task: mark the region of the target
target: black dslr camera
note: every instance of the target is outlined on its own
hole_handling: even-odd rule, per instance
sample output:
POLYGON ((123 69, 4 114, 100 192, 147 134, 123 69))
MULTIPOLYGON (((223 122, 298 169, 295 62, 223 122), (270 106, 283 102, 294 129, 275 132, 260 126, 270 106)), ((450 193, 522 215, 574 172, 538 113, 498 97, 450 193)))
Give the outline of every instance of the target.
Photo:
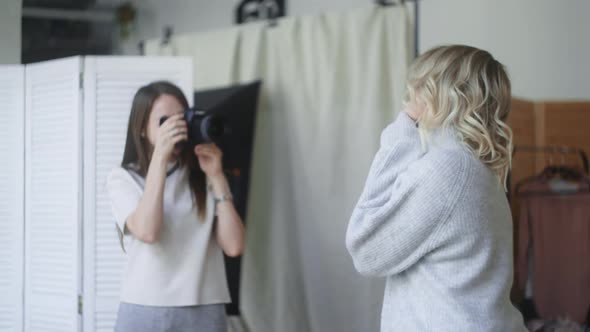
MULTIPOLYGON (((188 141, 179 143, 178 145, 192 148, 197 145, 205 143, 219 142, 226 132, 226 127, 222 118, 214 115, 207 115, 204 111, 191 108, 184 111, 184 119, 187 123, 188 135, 188 141)), ((160 118, 160 126, 168 119, 167 115, 160 118)))

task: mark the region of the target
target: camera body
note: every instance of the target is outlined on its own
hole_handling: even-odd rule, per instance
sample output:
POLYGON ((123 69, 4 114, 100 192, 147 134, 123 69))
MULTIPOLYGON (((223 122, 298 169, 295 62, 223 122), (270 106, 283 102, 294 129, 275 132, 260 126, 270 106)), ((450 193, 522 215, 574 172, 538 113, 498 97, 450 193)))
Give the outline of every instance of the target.
MULTIPOLYGON (((207 143, 218 142, 225 135, 226 131, 225 123, 221 117, 214 115, 208 115, 205 111, 192 108, 190 108, 184 111, 184 119, 187 123, 188 135, 188 141, 182 142, 177 145, 192 148, 193 148, 197 145, 207 143)), ((160 126, 168 119, 167 115, 160 118, 160 126)))

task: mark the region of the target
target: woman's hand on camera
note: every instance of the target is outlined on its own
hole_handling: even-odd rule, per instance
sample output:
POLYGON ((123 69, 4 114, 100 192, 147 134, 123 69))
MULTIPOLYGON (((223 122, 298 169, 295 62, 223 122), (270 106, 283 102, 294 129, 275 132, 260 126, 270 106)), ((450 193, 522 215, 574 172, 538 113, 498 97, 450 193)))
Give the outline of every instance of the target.
POLYGON ((212 179, 223 175, 222 162, 222 152, 215 144, 212 143, 208 144, 201 144, 194 147, 194 152, 198 159, 200 167, 207 176, 212 179))
POLYGON ((179 113, 168 118, 158 129, 157 136, 155 140, 154 154, 153 156, 161 161, 167 162, 171 157, 177 143, 188 140, 188 131, 186 122, 183 118, 183 113, 179 113))

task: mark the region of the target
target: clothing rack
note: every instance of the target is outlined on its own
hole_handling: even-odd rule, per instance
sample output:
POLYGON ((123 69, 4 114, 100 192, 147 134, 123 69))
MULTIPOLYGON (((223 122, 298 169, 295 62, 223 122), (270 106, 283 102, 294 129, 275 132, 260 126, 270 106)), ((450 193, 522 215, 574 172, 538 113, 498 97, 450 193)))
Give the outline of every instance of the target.
MULTIPOLYGON (((567 154, 572 155, 578 155, 582 162, 583 170, 586 175, 590 174, 590 167, 588 157, 586 153, 583 149, 573 147, 563 146, 515 146, 513 150, 512 156, 513 158, 519 152, 538 154, 545 153, 550 153, 563 155, 567 154)), ((507 177, 507 189, 508 187, 507 195, 508 201, 512 203, 512 176, 512 171, 510 170, 507 177)))
POLYGON ((583 169, 586 175, 590 174, 590 167, 588 157, 586 153, 583 149, 573 147, 563 146, 516 146, 513 150, 513 158, 517 152, 542 153, 557 154, 564 155, 568 154, 573 155, 578 155, 582 161, 583 169))

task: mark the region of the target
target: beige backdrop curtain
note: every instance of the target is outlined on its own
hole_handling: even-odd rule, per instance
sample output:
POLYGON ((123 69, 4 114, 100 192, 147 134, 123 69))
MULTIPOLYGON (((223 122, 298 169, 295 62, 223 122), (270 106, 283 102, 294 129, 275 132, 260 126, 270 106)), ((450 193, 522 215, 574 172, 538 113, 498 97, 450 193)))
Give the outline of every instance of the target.
POLYGON ((147 42, 147 55, 168 54, 193 56, 195 89, 203 89, 263 79, 263 89, 257 123, 248 217, 247 250, 244 256, 241 290, 241 308, 244 321, 252 332, 353 331, 378 331, 384 280, 362 278, 355 271, 344 245, 346 225, 363 185, 372 158, 378 147, 380 133, 401 108, 406 70, 412 56, 411 31, 408 14, 403 7, 372 7, 348 12, 282 19, 273 28, 263 24, 253 24, 229 29, 174 37, 169 45, 161 46, 159 39, 147 42))

